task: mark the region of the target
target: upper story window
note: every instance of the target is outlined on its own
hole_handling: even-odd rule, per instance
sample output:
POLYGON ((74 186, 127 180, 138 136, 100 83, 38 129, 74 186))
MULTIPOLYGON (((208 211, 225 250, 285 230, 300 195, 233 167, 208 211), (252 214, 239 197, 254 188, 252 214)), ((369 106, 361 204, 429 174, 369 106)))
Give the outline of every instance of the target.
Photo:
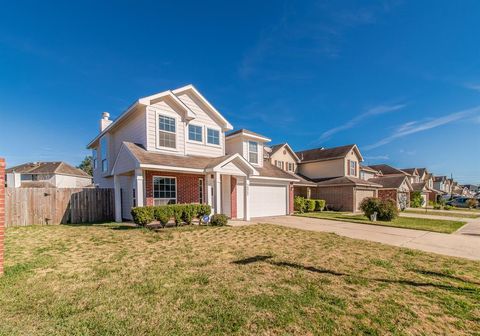
POLYGON ((251 163, 258 163, 258 144, 257 142, 249 141, 248 146, 249 152, 248 150, 249 155, 248 155, 250 164, 251 163))
POLYGON ((360 179, 366 180, 365 176, 365 172, 361 171, 360 172, 360 179))
POLYGON ((208 128, 207 131, 207 143, 209 144, 220 145, 220 132, 217 130, 212 129, 208 128))
POLYGON ((294 163, 289 162, 288 165, 288 171, 292 171, 292 173, 295 169, 294 168, 294 163))
POLYGON ((101 160, 101 164, 102 172, 107 172, 108 170, 108 155, 107 157, 108 149, 108 141, 106 137, 105 136, 101 138, 100 144, 101 160))
POLYGON ((97 167, 98 158, 97 157, 98 153, 97 155, 97 151, 96 149, 92 149, 92 157, 93 165, 93 169, 96 169, 97 167))
POLYGON ((203 133, 202 128, 201 126, 193 125, 189 125, 188 128, 188 139, 191 141, 202 142, 203 140, 203 133))
POLYGON ((161 147, 176 148, 176 119, 174 118, 162 115, 159 115, 159 141, 158 145, 161 147))
POLYGON ((349 175, 354 176, 356 176, 356 168, 357 162, 355 161, 350 161, 349 170, 349 175))

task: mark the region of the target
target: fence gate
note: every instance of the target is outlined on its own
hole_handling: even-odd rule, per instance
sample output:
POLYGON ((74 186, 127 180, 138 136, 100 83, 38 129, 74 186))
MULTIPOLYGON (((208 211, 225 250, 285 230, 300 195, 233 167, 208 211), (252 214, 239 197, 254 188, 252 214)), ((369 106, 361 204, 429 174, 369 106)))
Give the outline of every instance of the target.
POLYGON ((54 224, 81 223, 108 221, 114 220, 114 189, 86 188, 6 188, 5 207, 6 226, 24 226, 36 224, 50 225, 54 224))

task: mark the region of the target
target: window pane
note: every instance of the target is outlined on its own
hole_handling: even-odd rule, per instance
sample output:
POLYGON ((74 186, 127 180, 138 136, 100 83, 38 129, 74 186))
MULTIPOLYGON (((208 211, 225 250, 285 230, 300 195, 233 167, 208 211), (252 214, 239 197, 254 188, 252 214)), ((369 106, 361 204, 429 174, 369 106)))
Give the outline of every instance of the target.
POLYGON ((173 201, 174 202, 176 197, 176 193, 175 188, 176 180, 173 178, 154 177, 154 199, 160 199, 167 200, 167 202, 173 201))
POLYGON ((249 162, 254 163, 258 163, 258 157, 257 153, 249 153, 249 162))
POLYGON ((176 132, 175 119, 173 118, 161 115, 159 117, 159 129, 164 131, 171 132, 176 132))
POLYGON ((200 126, 193 125, 189 125, 189 140, 202 142, 200 141, 204 140, 202 138, 202 127, 200 126))
POLYGON ((258 153, 258 146, 257 142, 252 142, 251 140, 249 143, 249 151, 252 152, 258 153))
POLYGON ((159 145, 162 147, 176 148, 176 135, 173 133, 169 133, 161 131, 159 133, 159 145))
POLYGON ((219 131, 218 130, 208 129, 207 132, 207 141, 210 145, 211 144, 219 145, 220 143, 219 131))

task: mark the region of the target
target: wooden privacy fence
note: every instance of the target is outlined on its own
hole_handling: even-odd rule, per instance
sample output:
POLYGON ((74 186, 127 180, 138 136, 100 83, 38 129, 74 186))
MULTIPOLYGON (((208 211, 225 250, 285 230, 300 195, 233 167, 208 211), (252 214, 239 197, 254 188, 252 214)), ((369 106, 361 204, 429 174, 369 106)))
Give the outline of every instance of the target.
POLYGON ((50 225, 54 224, 81 223, 108 221, 114 219, 114 189, 84 188, 6 188, 5 203, 5 218, 7 227, 16 226, 24 226, 36 224, 50 225))

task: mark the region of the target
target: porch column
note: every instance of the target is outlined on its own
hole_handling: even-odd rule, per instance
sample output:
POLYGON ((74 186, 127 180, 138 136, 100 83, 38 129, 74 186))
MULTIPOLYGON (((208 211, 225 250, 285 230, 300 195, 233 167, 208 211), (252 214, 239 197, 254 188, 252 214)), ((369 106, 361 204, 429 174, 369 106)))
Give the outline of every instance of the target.
POLYGON ((135 182, 136 198, 137 206, 140 207, 144 206, 145 202, 144 201, 145 197, 144 192, 144 182, 143 171, 140 169, 136 169, 135 172, 135 177, 134 175, 135 182))
POLYGON ((250 199, 249 190, 250 184, 250 180, 247 175, 244 179, 244 220, 249 222, 250 218, 249 199, 250 199))
POLYGON ((215 174, 215 179, 214 183, 215 187, 215 212, 216 214, 220 214, 221 212, 221 174, 217 172, 215 174))
POLYGON ((115 211, 115 221, 118 222, 122 222, 122 218, 121 199, 121 193, 120 180, 118 175, 114 175, 114 191, 115 211))

